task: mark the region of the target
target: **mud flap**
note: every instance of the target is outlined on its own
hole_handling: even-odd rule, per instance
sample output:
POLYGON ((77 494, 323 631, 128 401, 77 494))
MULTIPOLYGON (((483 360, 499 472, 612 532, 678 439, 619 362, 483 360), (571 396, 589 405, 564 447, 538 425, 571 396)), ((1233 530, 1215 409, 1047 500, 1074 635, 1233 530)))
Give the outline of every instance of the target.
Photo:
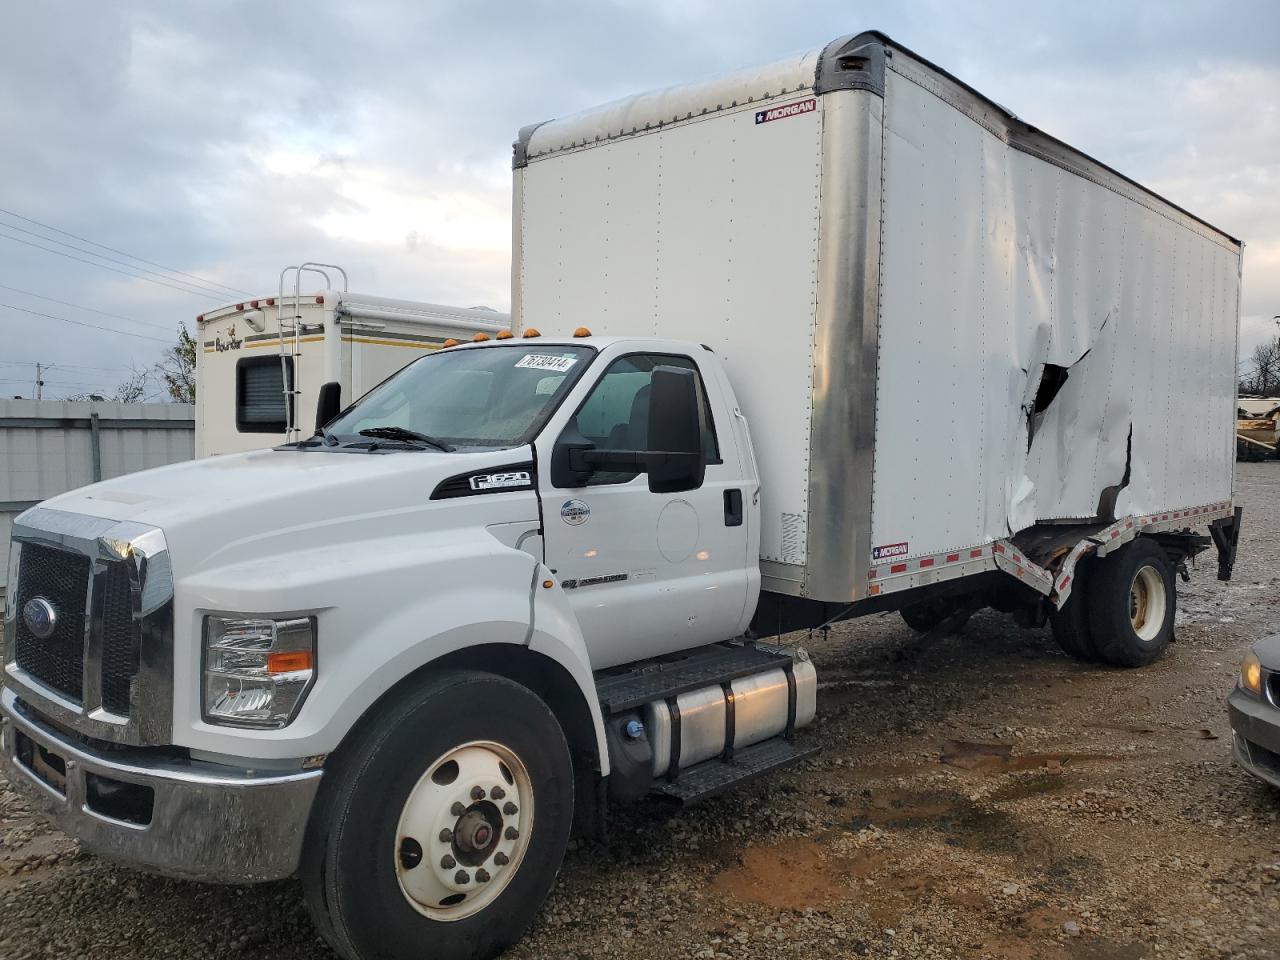
POLYGON ((1212 521, 1209 526, 1210 535, 1218 550, 1218 579, 1225 582, 1231 579, 1236 556, 1243 507, 1236 506, 1231 516, 1212 521))

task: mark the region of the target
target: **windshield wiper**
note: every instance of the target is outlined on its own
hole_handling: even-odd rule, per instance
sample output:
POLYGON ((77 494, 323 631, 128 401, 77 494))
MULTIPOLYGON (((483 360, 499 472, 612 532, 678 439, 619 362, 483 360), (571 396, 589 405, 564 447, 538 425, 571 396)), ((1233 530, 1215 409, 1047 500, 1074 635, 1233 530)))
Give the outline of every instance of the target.
POLYGON ((424 443, 446 452, 452 452, 454 447, 440 440, 407 428, 396 426, 383 426, 364 429, 357 432, 362 436, 366 436, 408 442, 424 443))

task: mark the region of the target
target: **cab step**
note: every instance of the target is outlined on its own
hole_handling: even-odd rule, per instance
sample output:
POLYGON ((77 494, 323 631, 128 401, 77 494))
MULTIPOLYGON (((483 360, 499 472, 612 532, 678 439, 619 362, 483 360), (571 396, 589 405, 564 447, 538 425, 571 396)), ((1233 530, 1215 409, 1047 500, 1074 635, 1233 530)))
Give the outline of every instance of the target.
POLYGON ((738 750, 730 761, 710 760, 681 771, 677 780, 655 784, 652 793, 687 804, 707 799, 753 779, 777 771, 819 753, 820 747, 799 745, 792 741, 779 737, 738 750))
POLYGON ((671 698, 700 688, 729 682, 746 676, 789 666, 793 662, 790 653, 761 649, 749 643, 725 642, 641 663, 618 673, 601 673, 596 675, 596 688, 602 706, 608 714, 617 714, 655 700, 671 698))

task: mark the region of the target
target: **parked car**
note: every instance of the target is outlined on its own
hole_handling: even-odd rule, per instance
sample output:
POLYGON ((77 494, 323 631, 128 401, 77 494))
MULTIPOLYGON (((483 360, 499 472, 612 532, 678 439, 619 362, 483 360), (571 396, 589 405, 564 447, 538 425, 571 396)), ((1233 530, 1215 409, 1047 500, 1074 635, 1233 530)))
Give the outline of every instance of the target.
POLYGON ((1243 659, 1238 684, 1228 699, 1228 709, 1233 735, 1233 757, 1242 768, 1275 787, 1280 787, 1280 634, 1273 634, 1255 643, 1243 659))

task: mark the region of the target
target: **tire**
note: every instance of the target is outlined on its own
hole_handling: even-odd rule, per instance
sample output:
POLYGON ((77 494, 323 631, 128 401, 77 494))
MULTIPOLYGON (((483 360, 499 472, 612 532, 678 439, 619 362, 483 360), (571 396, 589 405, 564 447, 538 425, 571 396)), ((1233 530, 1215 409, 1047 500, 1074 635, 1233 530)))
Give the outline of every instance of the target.
POLYGON ((912 629, 920 633, 927 633, 948 617, 960 609, 963 601, 957 597, 946 596, 922 601, 903 608, 899 611, 904 622, 912 629))
POLYGON ((1090 615, 1093 567, 1099 562, 1091 556, 1084 556, 1077 563, 1073 577, 1074 584, 1067 602, 1062 609, 1053 611, 1050 616, 1050 623, 1055 640, 1064 652, 1077 660, 1093 663, 1100 662, 1101 658, 1093 639, 1090 615))
POLYGON ((548 706, 526 687, 496 675, 471 671, 447 671, 402 694, 365 721, 342 746, 324 777, 310 823, 300 872, 306 901, 319 931, 339 955, 350 960, 456 960, 493 957, 520 939, 552 888, 566 849, 573 820, 574 783, 571 759, 563 732, 548 706))
POLYGON ((1092 638, 1102 661, 1116 666, 1135 667, 1148 665, 1163 655, 1172 639, 1176 604, 1176 591, 1173 565, 1161 547, 1155 541, 1140 537, 1098 562, 1088 603, 1092 638))

